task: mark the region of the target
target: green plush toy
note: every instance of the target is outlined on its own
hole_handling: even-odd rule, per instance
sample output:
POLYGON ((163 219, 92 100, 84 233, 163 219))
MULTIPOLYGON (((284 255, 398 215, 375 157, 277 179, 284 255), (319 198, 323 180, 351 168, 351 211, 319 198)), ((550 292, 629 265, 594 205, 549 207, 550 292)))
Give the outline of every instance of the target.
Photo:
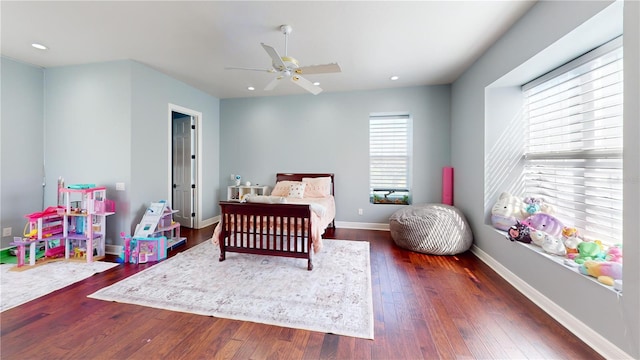
POLYGON ((578 245, 578 254, 574 260, 577 264, 582 264, 586 261, 593 260, 601 260, 605 257, 601 247, 599 243, 593 242, 583 242, 578 245))

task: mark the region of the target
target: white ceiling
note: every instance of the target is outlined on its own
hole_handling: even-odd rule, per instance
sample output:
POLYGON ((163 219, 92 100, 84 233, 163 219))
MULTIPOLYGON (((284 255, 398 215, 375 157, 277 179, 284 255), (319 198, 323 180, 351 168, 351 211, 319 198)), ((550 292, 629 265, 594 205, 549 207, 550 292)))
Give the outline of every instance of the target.
POLYGON ((307 92, 291 83, 284 83, 268 93, 262 89, 276 75, 251 71, 225 70, 226 66, 269 68, 272 61, 259 43, 271 44, 284 56, 284 36, 278 28, 284 23, 294 27, 288 43, 288 55, 296 58, 302 66, 338 62, 342 69, 342 73, 307 75, 308 80, 320 82, 325 92, 332 92, 452 83, 498 38, 533 5, 534 1, 298 1, 50 1, 4 1, 0 3, 1 23, 1 54, 7 57, 45 68, 126 59, 135 60, 219 98, 303 94, 307 92), (47 51, 37 50, 29 45, 36 42, 49 46, 47 51), (391 75, 400 76, 398 81, 389 81, 391 75), (248 91, 247 86, 254 86, 256 91, 248 91))

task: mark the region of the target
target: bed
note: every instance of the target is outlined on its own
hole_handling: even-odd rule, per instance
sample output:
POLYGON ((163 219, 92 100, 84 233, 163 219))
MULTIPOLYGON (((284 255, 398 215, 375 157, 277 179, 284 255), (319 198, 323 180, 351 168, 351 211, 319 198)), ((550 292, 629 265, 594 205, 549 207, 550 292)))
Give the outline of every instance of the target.
POLYGON ((313 270, 313 254, 322 250, 322 236, 327 227, 335 228, 334 173, 277 173, 275 185, 270 196, 246 196, 239 201, 220 201, 221 219, 214 231, 212 242, 220 247, 219 261, 225 261, 227 252, 246 253, 307 259, 307 270, 313 270))

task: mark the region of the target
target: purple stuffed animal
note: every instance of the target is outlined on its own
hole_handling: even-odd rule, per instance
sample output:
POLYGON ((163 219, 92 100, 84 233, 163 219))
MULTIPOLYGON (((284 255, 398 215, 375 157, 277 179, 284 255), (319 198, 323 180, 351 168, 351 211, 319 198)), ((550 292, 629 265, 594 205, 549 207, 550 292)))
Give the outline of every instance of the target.
POLYGON ((551 215, 544 213, 537 213, 530 216, 523 221, 523 223, 533 229, 540 231, 560 239, 562 233, 563 225, 558 219, 551 215))

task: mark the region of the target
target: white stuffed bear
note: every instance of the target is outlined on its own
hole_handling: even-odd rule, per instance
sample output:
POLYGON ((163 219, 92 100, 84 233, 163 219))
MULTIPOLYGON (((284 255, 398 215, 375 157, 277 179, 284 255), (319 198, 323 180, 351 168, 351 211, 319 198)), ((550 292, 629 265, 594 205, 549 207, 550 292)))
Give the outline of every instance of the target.
POLYGON ((546 235, 542 245, 544 251, 550 254, 562 256, 566 256, 566 249, 562 241, 558 238, 550 235, 546 235))
POLYGON ((507 192, 503 192, 492 208, 491 215, 492 213, 491 220, 494 227, 501 230, 506 231, 512 226, 516 224, 516 221, 525 219, 524 218, 528 215, 525 210, 523 199, 519 197, 514 196, 507 192))
POLYGON ((536 229, 530 229, 530 233, 531 241, 534 245, 541 247, 542 247, 547 237, 547 234, 542 231, 540 231, 536 229))

